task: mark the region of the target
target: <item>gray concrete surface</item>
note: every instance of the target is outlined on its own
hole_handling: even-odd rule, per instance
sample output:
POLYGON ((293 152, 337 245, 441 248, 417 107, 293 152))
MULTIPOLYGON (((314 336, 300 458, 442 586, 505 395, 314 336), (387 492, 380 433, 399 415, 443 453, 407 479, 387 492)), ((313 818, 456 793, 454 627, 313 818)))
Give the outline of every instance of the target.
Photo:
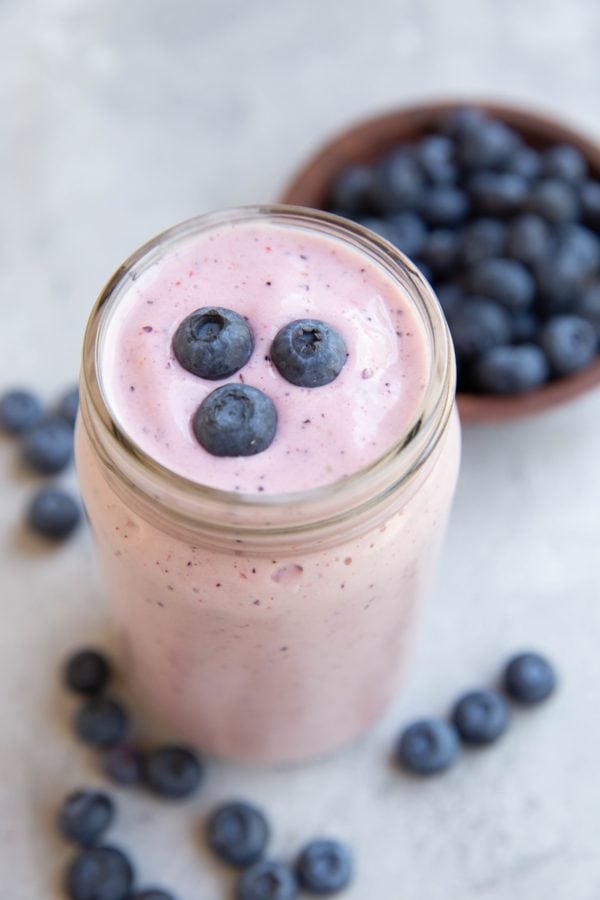
MULTIPOLYGON (((600 138, 600 7, 595 0, 403 0, 359 2, 243 0, 3 0, 0 4, 0 386, 30 382, 50 399, 76 375, 82 329, 93 298, 112 269, 131 249, 166 225, 207 208, 272 198, 304 155, 340 124, 402 100, 460 93, 512 98, 551 110, 600 138)), ((447 549, 406 688, 386 718, 362 743, 327 761, 290 771, 256 769, 211 762, 205 789, 182 809, 120 791, 120 817, 113 839, 132 850, 144 883, 161 882, 183 900, 231 897, 232 879, 208 858, 199 835, 203 814, 217 799, 240 794, 266 805, 276 826, 274 850, 286 856, 317 831, 339 834, 356 846, 359 871, 347 900, 596 900, 600 895, 599 663, 600 609, 598 587, 600 394, 528 422, 469 430, 447 549), (532 644, 553 654, 563 674, 560 694, 544 711, 516 716, 510 733, 499 748, 467 755, 449 776, 422 785, 399 776, 385 761, 399 725, 417 713, 442 711, 460 689, 492 679, 506 651, 532 644)), ((60 874, 70 854, 51 830, 54 809, 65 791, 80 783, 101 783, 90 756, 70 739, 67 723, 74 706, 56 683, 57 662, 73 645, 106 638, 107 620, 89 538, 85 533, 63 548, 50 551, 25 536, 17 523, 36 480, 19 469, 11 441, 0 441, 2 600, 0 610, 0 896, 17 900, 61 897, 60 874)))

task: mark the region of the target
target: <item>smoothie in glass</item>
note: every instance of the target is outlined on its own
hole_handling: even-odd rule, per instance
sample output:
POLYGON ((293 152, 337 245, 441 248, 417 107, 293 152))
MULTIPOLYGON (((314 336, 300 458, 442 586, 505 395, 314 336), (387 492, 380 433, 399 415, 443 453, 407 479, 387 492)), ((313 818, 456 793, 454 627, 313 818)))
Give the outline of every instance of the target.
POLYGON ((180 737, 222 756, 262 760, 303 759, 329 750, 358 736, 380 714, 396 690, 410 644, 416 611, 431 580, 456 480, 459 450, 458 426, 453 406, 454 368, 447 328, 429 286, 393 248, 356 226, 330 216, 292 208, 264 207, 229 211, 199 218, 169 231, 130 258, 107 285, 92 316, 86 337, 76 464, 130 678, 146 705, 180 737), (276 425, 268 447, 245 455, 217 455, 204 447, 193 422, 210 393, 225 385, 257 388, 275 409, 276 425), (173 341, 179 328, 197 309, 228 310, 244 319, 252 339, 248 358, 227 378, 204 377, 181 364, 173 341), (319 387, 292 383, 273 361, 275 335, 296 320, 324 323, 340 337, 345 351, 338 373, 319 387))

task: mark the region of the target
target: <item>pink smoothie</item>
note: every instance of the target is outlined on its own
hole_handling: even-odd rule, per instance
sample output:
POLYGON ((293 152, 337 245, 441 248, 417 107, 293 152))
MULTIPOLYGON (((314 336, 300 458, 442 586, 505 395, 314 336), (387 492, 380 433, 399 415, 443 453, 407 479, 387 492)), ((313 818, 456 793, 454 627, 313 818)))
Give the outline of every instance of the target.
MULTIPOLYGON (((358 736, 382 711, 396 691, 409 650, 416 613, 432 577, 456 481, 459 453, 457 415, 445 416, 433 445, 405 483, 330 528, 289 533, 279 528, 270 539, 250 540, 245 532, 226 541, 210 537, 211 511, 197 515, 198 529, 163 509, 170 485, 131 487, 119 474, 124 464, 116 448, 100 439, 88 379, 83 378, 76 463, 114 615, 123 639, 129 676, 148 709, 169 726, 171 737, 190 740, 214 754, 254 760, 296 760, 326 752, 358 736), (152 497, 164 504, 155 516, 152 497)), ((103 320, 96 352, 98 380, 113 421, 149 457, 197 484, 220 488, 260 518, 272 495, 288 494, 289 516, 302 505, 299 492, 346 480, 404 439, 422 411, 424 394, 432 376, 432 347, 413 297, 367 252, 320 230, 318 223, 277 222, 258 212, 254 218, 212 228, 195 226, 123 288, 103 320), (214 304, 245 315, 256 339, 253 355, 242 371, 229 379, 257 387, 274 401, 280 421, 271 447, 249 458, 216 458, 207 453, 195 438, 189 422, 205 395, 224 382, 207 382, 183 370, 172 354, 171 339, 180 322, 196 308, 214 304), (271 341, 281 325, 303 317, 320 318, 340 331, 348 349, 347 363, 333 383, 311 390, 287 383, 268 360, 271 341)))
POLYGON ((104 390, 115 419, 143 450, 167 468, 203 485, 244 493, 285 493, 315 488, 352 474, 384 454, 415 421, 426 385, 430 363, 420 320, 409 300, 374 263, 341 241, 280 225, 242 223, 203 234, 165 256, 159 265, 146 270, 132 285, 112 319, 103 345, 102 374, 104 390), (271 447, 256 456, 231 458, 212 456, 200 446, 191 429, 192 416, 204 398, 221 383, 236 381, 259 388, 273 400, 278 414, 278 429, 271 447), (197 377, 180 366, 170 346, 179 323, 197 308, 211 306, 228 307, 246 318, 256 343, 251 358, 239 373, 219 383, 197 377), (301 317, 321 319, 342 333, 349 356, 338 378, 321 388, 301 388, 286 381, 269 360, 271 342, 280 328, 301 317))

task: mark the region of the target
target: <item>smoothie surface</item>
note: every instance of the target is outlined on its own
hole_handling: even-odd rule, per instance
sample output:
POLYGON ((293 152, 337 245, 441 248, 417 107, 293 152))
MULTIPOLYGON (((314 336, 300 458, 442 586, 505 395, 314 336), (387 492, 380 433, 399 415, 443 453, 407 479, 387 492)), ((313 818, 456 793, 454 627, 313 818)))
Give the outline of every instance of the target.
POLYGON ((423 324, 407 293, 369 256, 339 239, 295 226, 260 220, 225 225, 184 240, 129 283, 110 316, 101 346, 100 375, 104 397, 118 426, 146 453, 168 469, 198 483, 219 489, 250 494, 298 492, 315 488, 340 480, 373 462, 403 437, 418 416, 429 376, 430 358, 423 324), (272 399, 278 414, 277 432, 271 445, 261 453, 245 457, 215 457, 199 446, 190 423, 200 403, 211 391, 225 383, 243 383, 260 389, 272 399), (244 368, 227 379, 211 381, 193 375, 180 365, 172 352, 172 337, 182 320, 199 307, 222 306, 244 315, 254 335, 254 352, 244 368), (318 388, 297 387, 284 379, 268 359, 271 342, 280 328, 295 319, 320 318, 338 330, 346 343, 349 357, 335 381, 318 388))

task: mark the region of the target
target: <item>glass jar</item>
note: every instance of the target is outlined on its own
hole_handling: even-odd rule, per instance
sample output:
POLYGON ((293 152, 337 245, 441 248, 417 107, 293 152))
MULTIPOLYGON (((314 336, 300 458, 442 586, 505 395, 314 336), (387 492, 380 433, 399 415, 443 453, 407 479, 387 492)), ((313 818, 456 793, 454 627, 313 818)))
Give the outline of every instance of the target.
POLYGON ((85 337, 76 446, 79 480, 112 610, 123 645, 123 661, 129 679, 145 706, 171 728, 172 737, 188 740, 209 752, 225 757, 269 761, 298 760, 327 752, 359 736, 381 713, 396 691, 411 645, 415 617, 433 575, 457 477, 460 438, 454 403, 455 367, 449 332, 432 290, 415 267, 392 246, 358 226, 324 213, 291 207, 261 205, 202 216, 168 230, 138 250, 116 272, 102 292, 91 315, 85 337), (284 224, 343 240, 380 266, 403 291, 418 312, 428 344, 429 374, 422 404, 411 427, 377 461, 342 480, 303 493, 242 495, 197 484, 163 467, 136 445, 112 415, 102 384, 103 339, 112 313, 140 273, 182 242, 220 224, 254 219, 284 224))

